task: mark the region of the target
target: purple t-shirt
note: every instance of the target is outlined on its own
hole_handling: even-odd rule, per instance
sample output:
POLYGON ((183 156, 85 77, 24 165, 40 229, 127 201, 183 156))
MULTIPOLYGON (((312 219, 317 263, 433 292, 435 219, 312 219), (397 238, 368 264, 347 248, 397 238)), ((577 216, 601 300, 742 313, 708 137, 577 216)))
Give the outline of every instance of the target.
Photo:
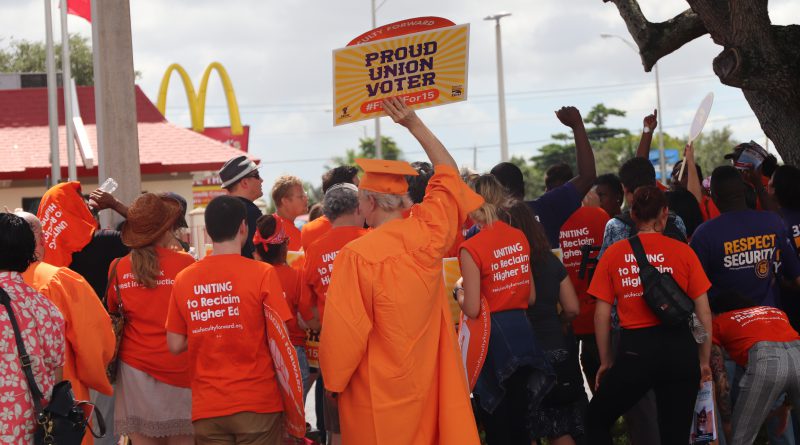
POLYGON ((779 288, 775 274, 775 261, 782 260, 785 275, 793 279, 800 276, 800 263, 790 242, 785 224, 775 212, 748 210, 726 212, 700 225, 696 230, 690 242, 691 247, 695 250, 712 285, 709 295, 710 299, 726 290, 737 291, 760 305, 777 307, 779 288))
POLYGON ((560 228, 567 220, 581 205, 582 197, 573 184, 569 182, 545 193, 537 199, 526 202, 534 211, 539 221, 544 227, 551 248, 558 248, 559 244, 560 228))

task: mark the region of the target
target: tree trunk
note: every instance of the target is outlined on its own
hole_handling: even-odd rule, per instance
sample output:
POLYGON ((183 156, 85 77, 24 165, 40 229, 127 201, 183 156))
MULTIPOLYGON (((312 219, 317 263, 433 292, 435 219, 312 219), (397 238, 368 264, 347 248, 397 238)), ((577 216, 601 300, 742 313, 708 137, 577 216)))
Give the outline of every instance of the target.
POLYGON ((744 95, 767 136, 774 144, 784 163, 800 167, 800 103, 787 97, 778 97, 769 93, 758 91, 743 90, 744 95))
POLYGON ((774 144, 785 163, 800 166, 800 74, 800 25, 777 26, 771 24, 766 0, 686 0, 691 8, 662 23, 650 23, 642 13, 637 0, 603 0, 616 5, 639 49, 645 70, 649 70, 659 59, 707 32, 714 42, 725 49, 713 60, 714 71, 723 84, 741 89, 763 130, 774 144))

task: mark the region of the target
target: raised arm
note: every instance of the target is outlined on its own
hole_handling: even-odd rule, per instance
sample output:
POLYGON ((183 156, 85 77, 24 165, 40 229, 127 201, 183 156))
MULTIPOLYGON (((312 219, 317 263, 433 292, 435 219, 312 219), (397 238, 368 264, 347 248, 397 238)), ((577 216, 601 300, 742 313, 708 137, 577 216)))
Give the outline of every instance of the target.
POLYGON ((684 175, 687 190, 695 197, 699 205, 702 205, 702 199, 703 197, 701 180, 698 175, 694 157, 693 145, 689 144, 685 148, 684 161, 686 164, 686 175, 684 175))
POLYGON ((98 188, 93 191, 90 195, 90 200, 89 202, 90 206, 99 210, 112 209, 123 217, 127 218, 128 207, 111 194, 98 188))
POLYGON ((640 157, 648 159, 652 141, 653 135, 658 123, 657 120, 657 110, 654 110, 653 113, 647 116, 643 120, 643 128, 639 144, 637 148, 636 157, 640 157))
POLYGON ((458 168, 456 162, 444 146, 432 132, 427 127, 416 114, 413 110, 409 109, 403 100, 394 97, 383 100, 384 109, 389 116, 397 123, 407 128, 410 132, 419 142, 433 165, 448 165, 456 169, 458 168))
POLYGON ((594 155, 585 128, 581 115, 578 109, 572 106, 568 106, 556 111, 556 115, 560 122, 572 129, 576 146, 576 158, 578 173, 575 177, 570 180, 582 197, 590 190, 593 185, 596 178, 596 169, 594 155))

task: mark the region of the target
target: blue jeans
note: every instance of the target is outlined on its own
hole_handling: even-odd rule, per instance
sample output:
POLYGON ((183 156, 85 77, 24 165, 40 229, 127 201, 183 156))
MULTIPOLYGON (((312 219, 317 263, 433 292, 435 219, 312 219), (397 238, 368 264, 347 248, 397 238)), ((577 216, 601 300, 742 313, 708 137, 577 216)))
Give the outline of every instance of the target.
POLYGON ((313 381, 310 376, 309 364, 307 358, 304 346, 294 346, 297 354, 298 360, 298 364, 300 368, 303 385, 303 399, 304 401, 313 383, 313 381))

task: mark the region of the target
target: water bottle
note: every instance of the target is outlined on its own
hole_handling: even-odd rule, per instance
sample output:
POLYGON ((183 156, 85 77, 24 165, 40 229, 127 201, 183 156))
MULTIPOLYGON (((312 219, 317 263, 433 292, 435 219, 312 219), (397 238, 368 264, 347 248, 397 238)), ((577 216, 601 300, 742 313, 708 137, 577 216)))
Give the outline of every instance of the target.
POLYGON ((109 177, 99 188, 101 190, 105 192, 110 194, 114 192, 117 188, 118 184, 113 178, 109 177))

